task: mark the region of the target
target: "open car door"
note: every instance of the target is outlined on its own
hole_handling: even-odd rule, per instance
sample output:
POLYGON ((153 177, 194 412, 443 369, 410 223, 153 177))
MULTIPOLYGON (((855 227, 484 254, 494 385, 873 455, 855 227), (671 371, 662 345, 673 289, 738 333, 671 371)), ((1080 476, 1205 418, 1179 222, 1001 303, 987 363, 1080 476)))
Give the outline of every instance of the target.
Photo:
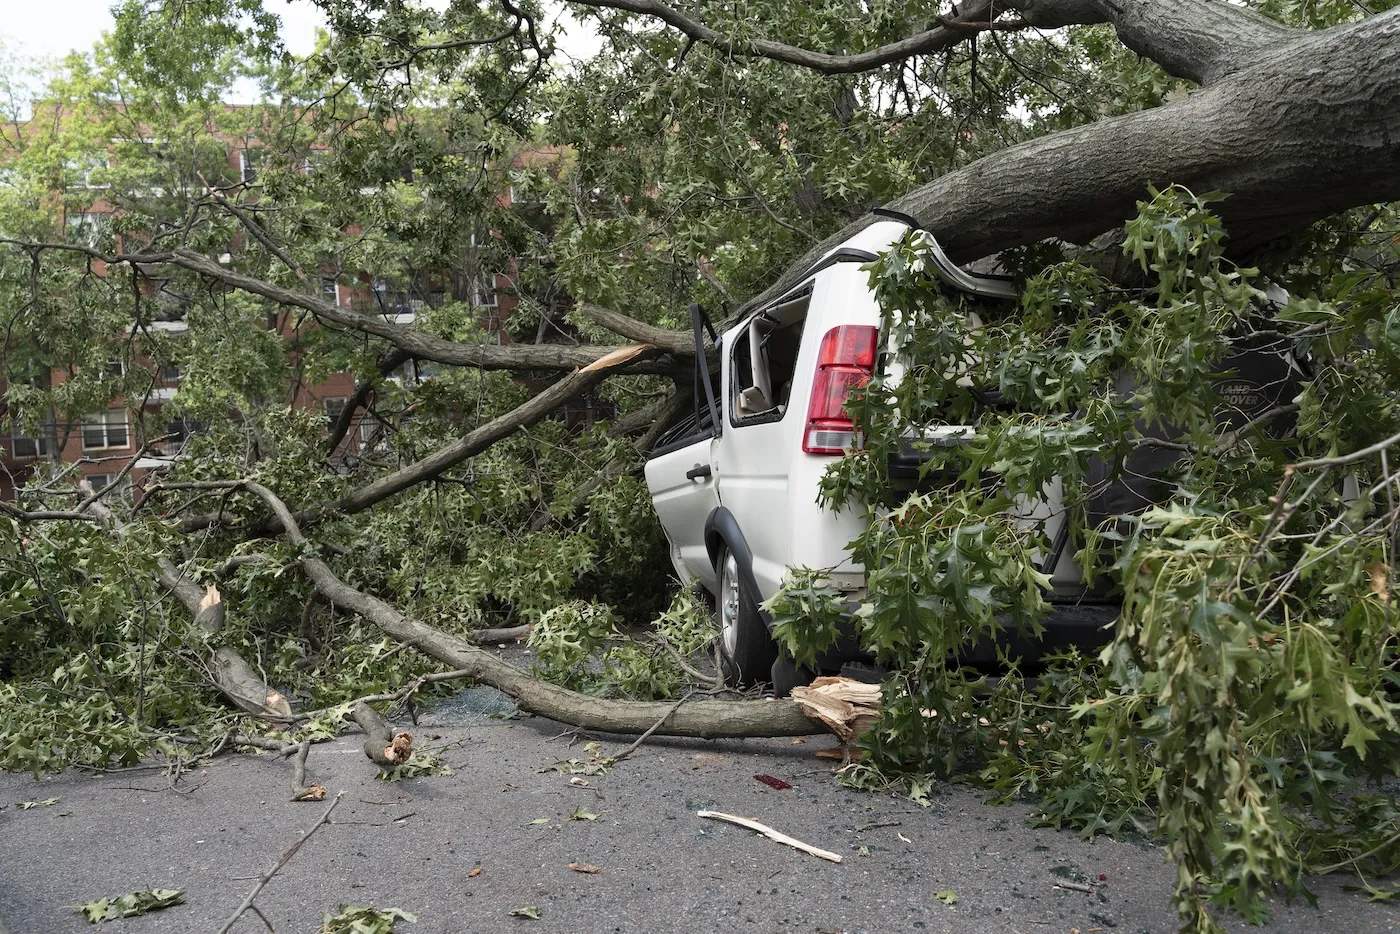
POLYGON ((711 370, 705 349, 704 330, 708 329, 712 342, 717 342, 713 327, 698 305, 691 305, 691 316, 696 349, 695 412, 662 435, 645 465, 644 474, 658 516, 668 539, 673 563, 684 585, 698 579, 712 593, 717 592, 718 582, 705 545, 704 532, 706 520, 720 504, 715 462, 722 425, 719 415, 711 370))

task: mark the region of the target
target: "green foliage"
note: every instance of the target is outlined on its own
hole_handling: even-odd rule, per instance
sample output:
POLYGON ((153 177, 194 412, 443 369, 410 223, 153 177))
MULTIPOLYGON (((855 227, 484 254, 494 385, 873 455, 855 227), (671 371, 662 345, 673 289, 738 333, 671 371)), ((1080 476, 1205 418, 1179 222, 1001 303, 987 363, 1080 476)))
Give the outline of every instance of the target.
POLYGON ((72 907, 84 914, 89 922, 94 924, 105 921, 138 916, 184 903, 185 895, 183 891, 156 888, 122 895, 102 898, 72 907))
POLYGON ((325 914, 320 934, 394 934, 396 924, 401 921, 411 924, 417 922, 417 916, 397 908, 378 908, 367 906, 341 904, 335 914, 325 914))
MULTIPOLYGON (((900 782, 925 803, 949 775, 983 782, 1001 795, 1036 794, 1041 821, 1082 831, 1156 830, 1172 838, 1182 910, 1203 929, 1209 900, 1256 913, 1264 889, 1298 882, 1297 867, 1395 869, 1396 800, 1367 782, 1397 768, 1393 478, 1385 458, 1288 474, 1285 464, 1360 449, 1395 434, 1400 357, 1393 210, 1325 221, 1256 271, 1226 263, 1210 198, 1171 188, 1145 202, 1124 247, 1153 288, 1129 291, 1044 244, 1008 256, 1025 288, 1018 308, 975 307, 942 291, 914 237, 872 269, 901 361, 853 401, 868 446, 832 467, 823 499, 868 509, 869 527, 854 546, 870 588, 854 619, 861 640, 891 671, 883 718, 847 779, 868 788, 900 782), (1063 484, 1081 565, 1126 606, 1102 659, 1066 652, 1029 681, 1010 658, 996 684, 948 659, 1009 631, 1037 635, 1044 619, 1044 528, 1014 511, 1056 477, 1063 484), (1232 437, 1217 424, 1221 359, 1250 340, 1275 341, 1309 362, 1291 435, 1269 423, 1232 437), (1130 515, 1088 515, 1092 484, 1126 476, 1165 423, 1183 454, 1160 472, 1158 507, 1130 515), (886 454, 930 427, 969 426, 960 443, 933 446, 916 490, 890 480, 886 454), (1271 281, 1294 295, 1282 310, 1262 301, 1271 281), (990 408, 959 377, 1006 400, 990 408)), ((494 341, 473 283, 499 272, 520 307, 504 328, 517 344, 616 340, 569 309, 578 300, 611 305, 649 324, 684 328, 689 301, 725 311, 867 207, 1011 143, 1180 98, 1191 89, 1126 48, 1107 26, 1003 34, 857 76, 826 77, 698 44, 619 9, 587 12, 606 43, 591 60, 567 65, 536 5, 521 5, 536 29, 491 42, 523 22, 500 4, 317 0, 332 27, 309 62, 289 61, 260 0, 121 3, 113 37, 52 74, 22 127, 0 136, 0 232, 23 241, 160 250, 177 246, 292 292, 380 283, 364 314, 400 290, 427 299, 415 322, 420 331, 465 343, 494 341), (269 93, 254 107, 223 107, 221 94, 250 75, 269 93), (275 251, 208 195, 212 186, 250 210, 275 251), (237 156, 258 152, 254 184, 241 188, 237 156)), ((642 698, 675 696, 715 637, 702 604, 684 592, 667 607, 667 554, 630 439, 549 419, 370 512, 340 516, 336 502, 506 413, 532 391, 507 373, 416 364, 380 374, 385 342, 315 325, 300 311, 169 266, 154 274, 91 263, 85 254, 0 245, 5 420, 56 444, 75 439, 86 414, 123 408, 138 444, 160 437, 174 415, 202 425, 167 476, 172 482, 252 477, 321 517, 311 548, 349 582, 451 633, 530 622, 537 672, 588 692, 642 698), (325 451, 325 411, 307 389, 342 371, 373 385, 373 434, 351 453, 325 451), (177 396, 156 413, 157 374, 179 365, 177 396)), ((237 718, 211 700, 205 667, 211 647, 235 647, 287 696, 324 709, 405 685, 431 667, 343 609, 312 602, 293 548, 237 529, 265 514, 255 497, 164 493, 122 514, 120 535, 86 525, 0 524, 0 767, 41 773, 175 752, 172 736, 215 742, 237 718), (154 582, 158 554, 223 592, 229 621, 210 638, 154 582), (173 522, 216 506, 235 526, 179 537, 173 522), (224 558, 257 550, 268 559, 215 575, 224 558)), ((937 14, 931 5, 700 1, 690 12, 717 29, 823 49, 873 48, 937 14)), ((845 611, 815 568, 770 602, 783 646, 805 661, 831 642, 845 611)), ((669 379, 612 378, 592 401, 624 418, 671 391, 669 379)), ((1362 14, 1340 0, 1268 0, 1256 6, 1286 23, 1327 26, 1362 14)), ((27 507, 72 507, 71 477, 49 464, 22 491, 27 507)), ((11 105, 27 77, 6 69, 0 99, 11 105)), ((340 729, 330 714, 299 734, 319 739, 340 729)), ((567 769, 607 768, 592 755, 567 769)))
MULTIPOLYGON (((1206 197, 1168 188, 1142 204, 1122 246, 1153 286, 1128 292, 1074 262, 1029 270, 1017 308, 972 303, 941 288, 915 234, 871 266, 896 359, 850 403, 865 432, 866 448, 833 465, 822 485, 823 501, 866 510, 870 522, 853 547, 870 589, 852 618, 861 643, 893 672, 884 685, 882 718, 862 741, 867 755, 847 779, 867 788, 902 780, 921 795, 942 776, 980 782, 1006 796, 1034 794, 1040 821, 1093 833, 1132 830, 1160 833, 1178 866, 1177 905, 1189 930, 1217 930, 1207 907, 1221 904, 1257 921, 1274 886, 1297 892, 1306 869, 1396 869, 1397 799, 1374 780, 1400 769, 1393 589, 1396 479, 1382 454, 1340 465, 1288 466, 1366 446, 1397 433, 1400 409, 1383 385, 1390 375, 1388 328, 1400 301, 1384 270, 1400 267, 1393 242, 1357 265, 1343 263, 1322 274, 1310 259, 1272 274, 1293 296, 1281 308, 1265 301, 1268 278, 1223 259, 1224 232, 1206 197), (1049 658, 1031 683, 1011 656, 994 684, 956 659, 991 641, 1042 632, 1050 582, 1039 567, 1052 542, 1028 505, 1053 486, 1062 490, 1076 556, 1095 592, 1121 600, 1122 611, 1098 659, 1073 652, 1049 658), (1302 360, 1295 418, 1246 420, 1229 415, 1227 357, 1262 342, 1302 360), (956 441, 929 445, 916 489, 890 478, 885 454, 939 426, 956 441), (1106 513, 1096 489, 1135 476, 1155 505, 1106 513), (1173 453, 1145 469, 1139 451, 1164 447, 1173 453)), ((780 640, 801 659, 832 640, 842 611, 818 570, 800 574, 773 602, 780 640)))
POLYGON ((381 768, 376 776, 377 780, 391 782, 406 779, 433 776, 449 776, 453 774, 452 770, 438 754, 416 750, 411 753, 410 758, 389 768, 381 768))

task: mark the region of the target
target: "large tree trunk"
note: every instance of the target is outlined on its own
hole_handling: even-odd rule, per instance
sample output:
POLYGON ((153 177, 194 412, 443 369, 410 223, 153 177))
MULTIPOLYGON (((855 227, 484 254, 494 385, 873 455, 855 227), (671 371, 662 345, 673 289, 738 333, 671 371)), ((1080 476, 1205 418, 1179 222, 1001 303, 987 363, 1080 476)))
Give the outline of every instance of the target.
MULTIPOLYGON (((1131 35, 1138 50, 1186 71, 1185 48, 1215 81, 1183 100, 1147 111, 1099 121, 1008 148, 930 182, 887 206, 916 219, 960 262, 1052 237, 1080 243, 1125 223, 1152 186, 1186 185, 1198 194, 1219 190, 1230 195, 1218 208, 1234 252, 1243 253, 1349 207, 1400 199, 1400 9, 1322 32, 1308 33, 1265 27, 1257 34, 1268 43, 1254 49, 1237 71, 1245 29, 1209 50, 1171 30, 1179 15, 1152 22, 1135 9, 1131 35)), ((878 219, 866 216, 815 247, 775 285, 745 307, 750 308, 791 286, 810 262, 878 219)), ((1162 7, 1179 11, 1221 6, 1196 0, 1177 0, 1162 7)))

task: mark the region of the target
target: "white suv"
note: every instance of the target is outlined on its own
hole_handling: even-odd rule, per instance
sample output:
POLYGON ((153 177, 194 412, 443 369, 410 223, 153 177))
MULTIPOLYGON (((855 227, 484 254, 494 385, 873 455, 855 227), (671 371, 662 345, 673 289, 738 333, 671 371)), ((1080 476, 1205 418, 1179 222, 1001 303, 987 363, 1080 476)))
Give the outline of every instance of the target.
MULTIPOLYGON (((851 510, 838 512, 818 506, 818 484, 831 462, 852 447, 854 424, 843 408, 847 393, 874 374, 881 348, 881 314, 863 266, 906 234, 910 224, 881 220, 825 255, 788 292, 749 312, 715 341, 721 364, 718 390, 714 390, 703 351, 697 353, 696 414, 664 434, 645 465, 645 476, 682 584, 697 582, 716 598, 727 677, 733 684, 772 680, 780 695, 802 677, 779 654, 769 632, 770 621, 759 605, 783 587, 789 568, 829 569, 829 581, 857 603, 866 584, 863 569, 852 562, 847 545, 861 533, 862 516, 851 510)), ((1041 499, 1019 501, 1013 511, 1028 525, 1040 525, 1052 546, 1040 569, 1051 578, 1051 618, 1046 621, 1049 645, 1103 641, 1098 631, 1117 616, 1117 602, 1087 593, 1072 548, 1066 548, 1069 528, 1055 482, 1041 499)), ((1013 301, 1017 294, 1008 278, 974 275, 955 265, 925 233, 938 278, 950 288, 993 301, 1013 301)), ((1111 485, 1103 515, 1121 514, 1146 505, 1153 496, 1130 481, 1111 485)), ((1130 474, 1147 478, 1180 455, 1170 449, 1147 446, 1134 454, 1130 474)), ((838 669, 862 655, 850 632, 820 660, 823 668, 838 669)), ((893 474, 917 475, 919 456, 912 445, 889 465, 893 474)), ((1269 389, 1244 417, 1274 403, 1287 387, 1273 374, 1269 389)), ((955 443, 972 429, 949 425, 929 432, 941 443, 955 443)), ((699 306, 691 308, 698 352, 703 350, 699 306)), ((884 361, 896 379, 899 360, 884 361)))

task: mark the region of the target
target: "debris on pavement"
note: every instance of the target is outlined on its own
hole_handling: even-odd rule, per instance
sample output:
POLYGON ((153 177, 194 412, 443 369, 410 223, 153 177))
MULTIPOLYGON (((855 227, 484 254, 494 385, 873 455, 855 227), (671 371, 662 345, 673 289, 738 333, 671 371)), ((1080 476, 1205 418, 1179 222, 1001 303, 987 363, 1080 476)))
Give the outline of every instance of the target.
POLYGON ((713 811, 703 810, 695 812, 698 817, 718 820, 738 825, 759 833, 775 841, 789 846, 825 860, 838 863, 843 862, 840 855, 818 848, 786 835, 766 825, 750 819, 713 811))
POLYGON ((133 917, 181 904, 185 901, 185 893, 181 890, 153 888, 148 890, 98 899, 79 905, 69 906, 83 913, 90 923, 133 917))
POLYGON ((786 790, 794 788, 791 784, 783 780, 767 774, 755 774, 752 778, 776 790, 786 790))

